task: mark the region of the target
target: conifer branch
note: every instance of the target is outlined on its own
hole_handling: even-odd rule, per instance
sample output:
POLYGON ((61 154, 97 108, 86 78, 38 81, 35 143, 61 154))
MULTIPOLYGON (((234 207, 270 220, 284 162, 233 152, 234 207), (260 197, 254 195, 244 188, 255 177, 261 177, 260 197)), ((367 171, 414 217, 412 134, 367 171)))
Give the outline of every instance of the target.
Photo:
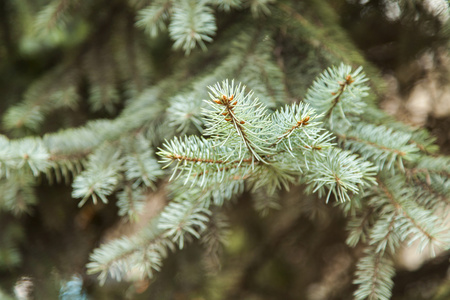
POLYGON ((358 124, 356 127, 345 132, 341 130, 337 130, 336 135, 341 141, 346 148, 360 153, 364 158, 371 159, 380 169, 389 168, 394 172, 394 168, 390 168, 394 162, 397 162, 400 168, 403 169, 403 160, 413 161, 417 156, 416 155, 418 150, 414 145, 408 144, 408 142, 411 134, 395 131, 384 126, 375 126, 371 124, 358 124))
POLYGON ((308 90, 306 95, 305 102, 309 103, 317 112, 324 115, 324 118, 328 120, 328 124, 333 128, 333 124, 339 120, 333 120, 333 115, 347 122, 350 122, 349 117, 355 119, 358 115, 362 113, 366 104, 362 99, 368 95, 367 91, 368 87, 364 83, 368 80, 362 72, 361 67, 352 72, 351 67, 342 64, 338 67, 332 67, 325 71, 313 84, 308 90))
POLYGON ((133 186, 137 187, 142 183, 146 186, 155 189, 156 187, 154 183, 158 177, 164 174, 163 173, 159 165, 153 156, 153 152, 151 150, 149 141, 145 139, 142 135, 138 135, 135 141, 131 141, 131 143, 126 145, 131 145, 131 149, 127 149, 127 154, 124 159, 125 160, 124 165, 126 179, 134 182, 133 186))
POLYGON ((36 184, 36 180, 32 173, 28 171, 13 171, 8 174, 8 178, 0 179, 0 208, 9 211, 18 216, 24 213, 29 213, 30 206, 37 203, 37 198, 35 194, 34 187, 36 184))
POLYGON ((119 182, 120 176, 120 171, 122 167, 123 160, 119 158, 121 153, 109 145, 105 145, 90 155, 87 167, 82 173, 75 178, 73 185, 72 197, 77 198, 82 198, 79 204, 80 208, 91 196, 95 205, 97 202, 97 197, 99 197, 103 203, 108 203, 107 196, 112 194, 119 182))
POLYGON ((35 29, 39 31, 47 31, 54 28, 57 25, 65 25, 67 17, 66 12, 71 6, 74 6, 75 2, 74 0, 58 0, 50 3, 43 9, 41 10, 36 19, 35 24, 35 29))
POLYGON ((345 81, 343 82, 338 82, 340 87, 339 86, 339 90, 335 92, 331 92, 331 94, 335 96, 332 101, 332 104, 328 111, 327 111, 324 116, 325 120, 330 118, 333 111, 339 102, 341 97, 345 91, 346 87, 350 86, 354 81, 351 76, 350 74, 349 74, 345 76, 345 81))
POLYGON ((371 207, 368 207, 364 212, 362 216, 357 217, 355 216, 351 218, 347 224, 347 230, 350 231, 345 243, 351 247, 355 247, 359 242, 365 243, 367 239, 369 228, 373 220, 373 211, 371 207))
POLYGON ((304 127, 308 125, 309 124, 310 116, 307 116, 302 119, 298 121, 297 120, 297 124, 295 124, 289 129, 280 136, 278 137, 276 142, 270 145, 270 147, 272 147, 278 144, 284 139, 288 138, 292 133, 292 132, 300 127, 304 127))
POLYGON ((242 0, 214 0, 215 4, 218 5, 218 8, 224 11, 228 12, 233 8, 240 8, 242 5, 242 0))
POLYGON ((275 142, 270 145, 270 147, 277 146, 277 154, 286 151, 292 155, 293 155, 294 148, 300 147, 303 151, 309 151, 315 149, 320 149, 329 147, 332 145, 331 141, 331 134, 325 131, 319 126, 321 122, 317 122, 322 116, 315 113, 314 109, 311 109, 308 104, 297 103, 280 109, 272 114, 272 121, 277 131, 275 142))
MULTIPOLYGON (((62 42, 47 42, 15 34, 21 52, 29 59, 42 58, 38 50, 63 52, 76 44, 70 55, 39 61, 37 74, 62 59, 64 68, 57 68, 28 89, 21 104, 8 108, 3 120, 4 128, 22 136, 37 133, 49 114, 59 108, 75 108, 87 98, 91 112, 124 110, 113 120, 96 120, 76 129, 66 129, 39 137, 11 141, 0 135, 0 207, 17 214, 25 211, 36 202, 33 187, 43 173, 51 180, 72 182, 72 196, 81 199, 80 206, 88 199, 107 201, 110 196, 117 195, 119 215, 137 218, 145 203, 144 191, 163 174, 153 156, 153 145, 162 145, 158 153, 162 162, 173 167, 171 190, 171 201, 143 232, 131 238, 124 238, 103 245, 92 254, 88 272, 99 272, 101 284, 110 276, 118 280, 150 277, 160 269, 168 251, 184 247, 189 240, 204 238, 214 249, 220 239, 219 234, 208 235, 207 226, 213 223, 210 206, 220 206, 245 190, 266 197, 256 205, 264 212, 278 206, 277 191, 302 182, 308 192, 316 192, 328 202, 332 194, 341 205, 344 214, 350 217, 348 245, 369 241, 369 245, 358 265, 356 298, 386 299, 390 297, 394 270, 391 257, 402 242, 418 240, 424 245, 435 243, 448 244, 439 219, 433 215, 439 205, 448 206, 450 163, 446 158, 426 156, 436 152, 434 142, 427 133, 414 131, 390 120, 372 104, 367 106, 365 98, 369 89, 361 69, 343 65, 329 68, 313 84, 307 93, 305 102, 285 106, 273 112, 291 93, 297 100, 311 72, 329 58, 312 49, 319 49, 347 61, 361 56, 349 47, 339 47, 325 30, 316 26, 311 20, 331 12, 326 3, 309 2, 314 7, 323 5, 323 10, 298 13, 296 1, 277 3, 274 21, 268 18, 255 22, 244 16, 245 11, 232 15, 220 12, 220 23, 231 28, 218 30, 214 11, 248 8, 254 14, 270 14, 272 0, 179 0, 131 1, 140 2, 136 25, 154 37, 167 28, 175 49, 182 49, 188 57, 159 55, 170 46, 164 38, 141 42, 140 35, 132 32, 134 16, 129 1, 116 1, 100 15, 94 10, 105 7, 103 2, 83 7, 82 16, 65 31, 61 30, 77 0, 52 0, 39 14, 35 26, 50 39, 49 28, 62 42), (219 39, 203 57, 194 49, 199 45, 204 51, 216 32, 220 32, 219 39), (234 85, 234 81, 212 84, 231 76, 249 86, 234 85), (294 41, 309 41, 313 48, 297 47, 294 41), (334 132, 346 150, 334 147, 334 132), (181 135, 204 133, 203 137, 172 137, 177 133, 181 135), (405 161, 408 182, 399 174, 405 161), (275 64, 272 57, 275 52, 279 60, 286 60, 286 64, 275 64), (93 34, 86 34, 86 28, 96 28, 93 34), (153 86, 138 94, 147 83, 153 86), (211 100, 202 102, 207 96, 207 85, 211 100), (388 171, 398 174, 389 178, 388 171), (272 41, 277 35, 277 45, 272 41)), ((341 34, 337 26, 331 32, 341 34)), ((76 114, 84 114, 83 106, 76 114)))
POLYGON ((325 186, 329 190, 326 197, 327 203, 332 193, 338 201, 342 202, 349 201, 350 197, 349 193, 357 193, 361 187, 368 186, 376 183, 372 176, 375 174, 376 168, 369 163, 345 151, 341 151, 340 149, 330 148, 324 156, 318 155, 313 156, 308 172, 304 176, 305 180, 311 185, 307 187, 307 191, 318 192, 320 197, 325 195, 325 186))
POLYGON ((182 202, 172 202, 167 206, 165 208, 161 214, 158 226, 159 229, 164 230, 164 237, 170 238, 173 243, 178 244, 179 249, 183 249, 186 239, 190 240, 188 236, 192 236, 198 239, 201 233, 206 230, 206 225, 209 220, 210 211, 202 206, 202 202, 190 201, 184 201, 182 202))
POLYGON ((381 253, 372 254, 370 247, 365 252, 366 256, 361 259, 360 260, 357 265, 356 277, 353 283, 358 285, 358 287, 354 294, 356 300, 372 299, 385 300, 389 300, 392 294, 393 281, 392 278, 395 274, 395 270, 391 259, 387 258, 381 253))
POLYGON ((147 7, 142 9, 138 12, 138 19, 136 23, 136 27, 144 27, 146 32, 150 33, 150 36, 154 38, 158 35, 158 31, 163 31, 167 28, 165 22, 169 19, 170 11, 172 4, 172 0, 160 0, 156 1, 147 7))
POLYGON ((127 183, 124 188, 123 191, 117 194, 118 202, 117 200, 116 204, 119 209, 118 216, 127 216, 130 220, 134 221, 138 220, 140 214, 144 208, 145 202, 145 198, 142 190, 140 189, 133 188, 131 184, 127 183))
POLYGON ((233 110, 233 107, 237 104, 237 100, 232 103, 234 96, 233 94, 228 98, 227 96, 223 95, 221 100, 216 99, 214 102, 218 101, 225 106, 225 111, 221 114, 225 116, 225 121, 233 123, 233 125, 236 130, 241 137, 243 141, 249 152, 255 160, 259 160, 256 152, 253 145, 251 143, 244 127, 245 121, 243 120, 238 120, 238 119, 233 110))
POLYGON ((253 91, 245 95, 245 86, 237 85, 236 87, 233 80, 230 85, 226 79, 221 85, 217 84, 213 87, 209 87, 211 91, 210 95, 211 101, 208 102, 213 110, 205 110, 206 123, 207 127, 206 134, 211 136, 218 141, 218 145, 223 145, 227 143, 231 145, 235 144, 232 153, 236 151, 240 160, 244 159, 247 153, 251 155, 253 162, 258 161, 264 162, 264 155, 270 154, 269 144, 263 137, 269 135, 270 123, 264 107, 257 99, 251 100, 253 91), (248 151, 243 151, 244 147, 248 151))
MULTIPOLYGON (((395 228, 398 232, 399 242, 395 242, 395 244, 408 239, 410 243, 413 241, 418 239, 420 242, 420 249, 423 250, 426 246, 431 245, 431 251, 434 251, 433 247, 436 246, 448 247, 449 243, 449 236, 441 227, 436 216, 432 215, 432 213, 420 207, 414 202, 414 198, 412 198, 409 191, 402 195, 398 194, 394 195, 393 191, 379 178, 377 178, 377 182, 380 189, 388 201, 387 203, 391 206, 393 211, 401 218, 395 228)), ((401 179, 396 177, 394 181, 400 180, 401 179)), ((391 210, 388 208, 384 208, 384 210, 391 210)))
POLYGON ((204 42, 211 42, 212 40, 211 36, 213 36, 217 29, 212 9, 208 7, 206 1, 181 0, 174 3, 172 18, 169 28, 169 33, 174 42, 173 48, 182 48, 187 56, 191 51, 197 44, 204 50, 206 50, 206 46, 204 42))
POLYGON ((403 157, 406 155, 406 152, 399 150, 386 147, 387 146, 380 145, 376 143, 360 139, 360 138, 349 136, 341 135, 337 135, 337 137, 343 140, 348 140, 366 144, 385 151, 394 153, 396 155, 403 157))
POLYGON ((244 80, 257 92, 264 104, 270 106, 275 106, 276 100, 285 98, 282 92, 282 82, 274 90, 276 99, 272 99, 267 96, 267 89, 264 83, 260 81, 259 70, 255 70, 256 65, 264 67, 270 75, 270 80, 276 83, 282 78, 280 72, 271 62, 270 57, 267 57, 272 50, 272 44, 268 38, 266 32, 249 24, 247 31, 243 31, 233 38, 221 63, 211 71, 202 74, 200 79, 194 82, 192 87, 188 92, 184 92, 176 95, 170 99, 170 106, 167 111, 167 121, 170 126, 175 126, 177 131, 182 135, 187 133, 202 132, 204 123, 201 111, 209 105, 202 100, 209 96, 204 87, 212 85, 218 81, 231 75, 244 80), (264 61, 256 63, 254 60, 255 55, 259 60, 263 55, 264 61))
POLYGON ((383 255, 387 248, 392 256, 399 247, 402 241, 402 237, 398 233, 402 226, 404 226, 399 218, 400 218, 400 210, 398 207, 394 212, 388 213, 384 215, 379 219, 375 223, 372 228, 370 234, 370 243, 374 248, 375 253, 380 253, 383 255))
POLYGON ((450 158, 448 157, 442 156, 438 156, 436 157, 423 157, 418 164, 416 168, 413 168, 414 171, 420 172, 424 172, 435 173, 441 176, 445 177, 450 178, 450 158))
POLYGON ((162 264, 162 259, 166 257, 169 249, 173 249, 173 245, 163 236, 163 232, 150 228, 145 231, 139 236, 131 238, 123 238, 112 241, 103 245, 92 253, 90 257, 90 261, 87 265, 88 270, 87 273, 92 274, 100 273, 98 277, 100 284, 104 284, 109 275, 114 279, 119 281, 125 276, 131 272, 137 273, 138 278, 153 277, 153 270, 159 271, 162 264))
POLYGON ((420 178, 416 175, 412 175, 407 172, 407 176, 409 180, 416 190, 417 200, 418 203, 428 209, 435 211, 440 208, 447 210, 450 203, 450 180, 444 180, 437 176, 428 176, 424 179, 420 178))

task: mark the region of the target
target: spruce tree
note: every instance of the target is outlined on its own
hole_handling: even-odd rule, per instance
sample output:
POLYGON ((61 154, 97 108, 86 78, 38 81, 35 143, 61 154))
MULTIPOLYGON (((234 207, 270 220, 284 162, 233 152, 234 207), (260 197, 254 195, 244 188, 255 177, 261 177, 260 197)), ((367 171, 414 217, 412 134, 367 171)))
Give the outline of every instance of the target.
MULTIPOLYGON (((322 211, 331 210, 324 218, 340 218, 346 222, 346 245, 354 250, 353 299, 391 299, 396 259, 400 250, 413 244, 431 256, 449 249, 450 239, 446 217, 450 192, 450 158, 440 154, 434 138, 425 130, 412 128, 395 120, 378 108, 377 101, 383 93, 383 82, 376 67, 366 60, 341 26, 336 8, 326 1, 216 0, 125 0, 80 2, 76 0, 22 1, 7 0, 0 4, 1 31, 0 60, 2 103, 0 146, 0 195, 1 221, 0 266, 2 274, 25 274, 28 255, 26 221, 37 213, 51 219, 54 211, 54 228, 63 223, 57 215, 71 216, 79 224, 104 213, 109 227, 126 222, 132 233, 121 232, 116 226, 114 239, 97 236, 82 275, 66 276, 56 289, 61 299, 85 299, 90 298, 82 283, 95 276, 97 291, 118 281, 137 283, 158 277, 165 267, 165 261, 181 250, 198 245, 217 263, 233 222, 227 218, 228 208, 251 199, 256 210, 264 216, 282 207, 290 197, 313 222, 320 222, 322 211), (75 201, 78 209, 57 203, 75 201), (73 213, 58 213, 58 209, 76 209, 73 213), (46 201, 47 197, 59 197, 58 202, 46 201), (153 205, 157 197, 164 199, 153 205)), ((239 286, 234 283, 221 288, 221 295, 207 294, 208 299, 240 299, 239 286)), ((447 24, 436 20, 436 35, 444 41, 447 24)), ((9 278, 2 287, 5 299, 18 278, 9 278)), ((139 293, 129 289, 126 296, 132 299, 139 293)), ((426 10, 422 4, 416 3, 414 9, 426 10)))

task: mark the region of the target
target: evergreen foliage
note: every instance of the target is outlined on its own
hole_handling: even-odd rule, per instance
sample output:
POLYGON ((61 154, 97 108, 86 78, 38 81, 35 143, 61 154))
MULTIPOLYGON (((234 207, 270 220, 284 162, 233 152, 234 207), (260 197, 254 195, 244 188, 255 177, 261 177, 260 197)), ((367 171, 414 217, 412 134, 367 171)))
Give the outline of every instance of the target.
MULTIPOLYGON (((253 197, 255 208, 263 215, 282 206, 279 193, 301 185, 306 194, 315 194, 318 201, 338 206, 348 221, 348 247, 366 247, 356 266, 354 299, 390 299, 395 271, 395 257, 401 247, 417 242, 421 251, 449 250, 450 238, 443 211, 447 210, 450 197, 450 158, 438 154, 433 138, 424 130, 416 130, 392 120, 375 106, 379 78, 371 65, 364 65, 370 76, 364 74, 360 53, 347 54, 340 49, 350 42, 340 35, 328 40, 327 32, 314 25, 312 11, 305 11, 305 17, 298 12, 312 1, 230 0, 201 0, 113 1, 109 7, 101 0, 86 4, 73 0, 52 0, 29 16, 38 34, 19 50, 30 54, 69 47, 74 53, 61 55, 59 65, 27 87, 19 104, 12 100, 2 115, 3 132, 0 136, 0 210, 18 216, 32 210, 39 200, 34 187, 42 183, 71 185, 71 194, 81 207, 91 201, 95 204, 116 202, 119 215, 135 223, 139 222, 149 190, 168 189, 168 197, 164 207, 134 235, 107 241, 94 250, 87 265, 88 274, 97 274, 101 285, 111 279, 136 281, 152 277, 163 268, 164 259, 172 253, 199 239, 213 255, 217 255, 227 235, 229 225, 219 209, 246 192, 253 197), (86 114, 83 120, 70 117, 74 112, 86 114), (307 56, 311 69, 300 60, 300 55, 307 56), (57 120, 59 128, 52 128, 47 121, 57 120), (168 47, 172 47, 171 57, 164 57, 168 47), (231 26, 234 12, 240 18, 231 26), (94 17, 98 9, 106 6, 105 11, 94 17), (68 115, 66 120, 57 119, 59 114, 68 115), (79 40, 70 40, 75 31, 79 40)), ((0 268, 15 266, 22 260, 16 246, 20 233, 0 241, 0 268)), ((72 294, 85 296, 79 278, 75 277, 61 288, 61 299, 72 299, 72 294)), ((6 1, 14 11, 36 6, 29 1, 6 1)), ((330 13, 331 8, 320 0, 324 7, 320 14, 330 13)), ((0 44, 0 58, 7 51, 0 44)))

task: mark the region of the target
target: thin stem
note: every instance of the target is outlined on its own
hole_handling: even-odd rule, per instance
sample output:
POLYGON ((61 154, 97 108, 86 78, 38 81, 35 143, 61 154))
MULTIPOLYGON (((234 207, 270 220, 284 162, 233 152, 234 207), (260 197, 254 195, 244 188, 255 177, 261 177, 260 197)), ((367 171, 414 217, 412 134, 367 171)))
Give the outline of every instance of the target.
POLYGON ((282 140, 290 136, 293 131, 298 128, 302 126, 305 126, 309 124, 310 116, 306 116, 301 120, 297 121, 297 123, 284 133, 276 139, 278 140, 269 146, 269 147, 273 147, 280 143, 282 140))
POLYGON ((336 134, 337 137, 343 140, 349 140, 358 142, 366 144, 374 147, 379 149, 394 153, 400 156, 405 156, 406 154, 405 152, 383 146, 376 143, 375 143, 355 137, 343 135, 336 134))
POLYGON ((347 75, 345 79, 345 82, 339 82, 340 87, 338 91, 334 93, 331 94, 336 95, 332 102, 332 105, 327 112, 324 117, 324 118, 329 119, 331 116, 332 112, 339 102, 341 97, 343 94, 347 86, 348 86, 354 82, 354 80, 352 79, 351 75, 347 75))
POLYGON ((260 160, 264 161, 257 153, 253 147, 251 142, 248 138, 247 134, 243 125, 246 122, 243 120, 238 120, 233 109, 237 104, 237 100, 234 99, 234 95, 227 97, 226 95, 222 95, 219 99, 215 99, 214 102, 221 105, 225 106, 226 111, 222 114, 225 115, 225 120, 233 123, 234 127, 238 133, 241 137, 246 147, 249 151, 252 156, 252 158, 258 161, 260 160))
POLYGON ((395 207, 396 211, 401 212, 403 216, 407 218, 413 225, 414 226, 431 241, 437 241, 437 239, 431 235, 423 228, 404 210, 400 211, 402 208, 401 204, 397 202, 395 198, 389 190, 379 178, 377 177, 376 181, 377 181, 378 185, 388 198, 392 205, 395 207))

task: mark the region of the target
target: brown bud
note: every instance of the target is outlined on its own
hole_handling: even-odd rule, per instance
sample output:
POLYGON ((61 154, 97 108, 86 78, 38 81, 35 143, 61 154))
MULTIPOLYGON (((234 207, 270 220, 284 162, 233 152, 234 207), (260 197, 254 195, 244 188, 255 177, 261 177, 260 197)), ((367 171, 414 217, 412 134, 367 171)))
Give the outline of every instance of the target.
POLYGON ((350 84, 354 82, 354 81, 351 76, 350 74, 348 75, 347 75, 345 79, 346 79, 346 84, 350 84))
POLYGON ((227 97, 224 95, 222 95, 222 98, 225 103, 227 101, 227 97))
POLYGON ((222 115, 227 116, 229 114, 227 112, 223 112, 222 115))
POLYGON ((229 118, 225 118, 225 120, 229 122, 230 121, 232 120, 229 118))
POLYGON ((214 99, 213 101, 218 104, 221 104, 221 101, 217 99, 214 99))
POLYGON ((237 104, 237 100, 231 105, 235 106, 237 104))
POLYGON ((231 101, 234 99, 234 95, 231 95, 229 99, 231 101))
POLYGON ((242 120, 241 119, 240 124, 245 124, 245 121, 242 120))

